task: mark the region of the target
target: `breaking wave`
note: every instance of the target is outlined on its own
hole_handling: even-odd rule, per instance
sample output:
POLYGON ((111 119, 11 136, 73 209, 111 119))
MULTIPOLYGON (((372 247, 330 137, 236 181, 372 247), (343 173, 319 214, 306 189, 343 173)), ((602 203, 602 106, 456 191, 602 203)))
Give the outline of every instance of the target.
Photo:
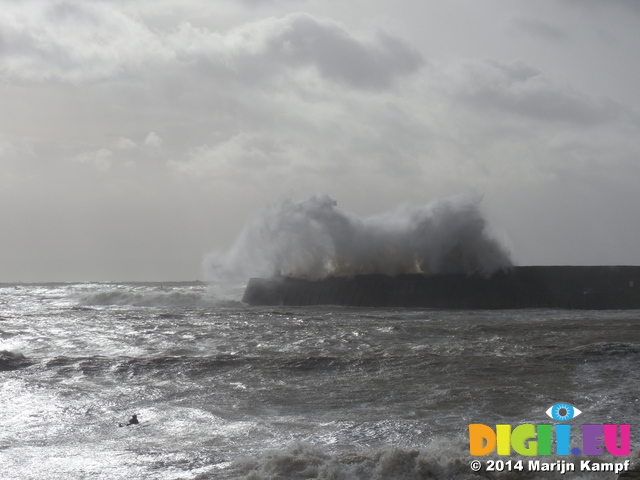
MULTIPOLYGON (((591 479, 602 478, 600 471, 594 474, 577 472, 567 475, 557 472, 489 472, 484 469, 474 473, 468 465, 472 458, 461 450, 460 445, 436 443, 423 449, 389 448, 361 451, 351 451, 332 454, 319 447, 305 443, 297 442, 284 449, 269 451, 256 458, 245 458, 236 462, 232 467, 232 476, 224 478, 243 478, 249 480, 294 479, 343 480, 383 480, 388 479, 403 480, 444 479, 466 480, 527 478, 531 480, 575 478, 591 479)), ((214 477, 204 474, 196 477, 200 480, 207 480, 214 477)), ((561 458, 553 456, 548 461, 554 461, 561 458)))
POLYGON ((176 307, 191 308, 208 307, 228 303, 228 300, 222 300, 211 293, 195 292, 173 291, 136 292, 116 290, 110 290, 83 294, 77 296, 78 304, 84 306, 128 306, 151 307, 176 307))
POLYGON ((244 474, 250 480, 309 478, 319 479, 370 480, 391 478, 396 479, 416 480, 426 478, 488 478, 483 473, 470 475, 468 464, 458 460, 447 460, 443 457, 433 456, 433 452, 392 448, 368 451, 350 451, 332 455, 319 447, 305 443, 297 442, 284 449, 269 451, 256 458, 246 458, 235 462, 235 472, 244 474))
POLYGON ((31 365, 33 362, 29 361, 22 353, 16 351, 8 350, 0 350, 0 371, 5 371, 14 370, 31 365))
POLYGON ((298 203, 288 200, 267 207, 246 225, 233 246, 227 253, 210 256, 205 263, 208 279, 218 284, 230 281, 243 282, 254 276, 269 277, 275 274, 314 279, 330 276, 349 276, 374 273, 392 275, 408 273, 436 274, 445 273, 478 273, 488 275, 495 271, 512 265, 509 251, 491 232, 479 208, 480 198, 472 196, 462 196, 438 200, 425 205, 405 205, 391 212, 365 218, 342 212, 336 208, 336 201, 327 196, 316 196, 298 203))

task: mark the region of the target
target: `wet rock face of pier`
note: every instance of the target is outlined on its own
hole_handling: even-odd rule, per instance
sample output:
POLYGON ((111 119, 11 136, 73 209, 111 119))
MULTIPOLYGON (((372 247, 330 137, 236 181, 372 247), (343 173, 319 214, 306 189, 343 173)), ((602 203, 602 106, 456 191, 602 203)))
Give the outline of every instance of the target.
POLYGON ((372 274, 349 277, 329 277, 319 280, 310 280, 289 277, 253 278, 248 282, 243 299, 249 305, 340 305, 351 306, 473 309, 534 308, 607 309, 621 309, 640 308, 640 266, 528 266, 511 268, 499 271, 488 278, 480 275, 450 274, 427 276, 417 274, 392 276, 372 274))

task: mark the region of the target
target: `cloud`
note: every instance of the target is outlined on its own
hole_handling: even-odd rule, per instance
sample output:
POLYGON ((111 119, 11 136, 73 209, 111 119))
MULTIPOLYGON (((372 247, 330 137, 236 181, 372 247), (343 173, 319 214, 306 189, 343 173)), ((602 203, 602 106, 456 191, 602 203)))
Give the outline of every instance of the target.
POLYGON ((15 153, 16 150, 14 146, 9 142, 0 138, 0 159, 11 154, 15 153))
MULTIPOLYGON (((351 27, 369 23, 381 5, 361 16, 344 14, 357 6, 319 8, 317 2, 304 3, 314 12, 270 16, 287 8, 246 8, 231 0, 223 2, 224 13, 205 2, 160 2, 163 8, 140 1, 21 0, 3 2, 0 18, 0 95, 4 100, 0 131, 0 207, 18 209, 11 230, 20 233, 23 219, 31 217, 93 233, 92 222, 106 226, 97 238, 115 253, 133 251, 125 239, 116 249, 111 231, 136 232, 151 245, 160 237, 144 229, 162 225, 175 232, 174 218, 184 219, 187 233, 168 250, 174 259, 188 251, 197 266, 203 248, 229 243, 247 215, 278 196, 306 197, 313 193, 328 193, 348 209, 364 216, 406 202, 426 203, 435 197, 470 191, 486 194, 484 204, 509 235, 516 235, 516 253, 536 262, 574 252, 575 236, 587 236, 593 219, 574 220, 598 207, 610 224, 619 208, 605 209, 618 194, 617 206, 628 208, 621 228, 640 225, 635 212, 640 130, 635 104, 632 40, 635 30, 622 28, 621 10, 603 6, 590 16, 573 21, 576 9, 539 7, 505 9, 497 19, 494 12, 469 10, 477 24, 516 18, 505 33, 499 27, 470 45, 461 24, 443 24, 441 32, 421 16, 404 10, 398 17, 402 36, 351 27), (593 25, 621 39, 614 49, 594 37, 593 25), (566 244, 550 247, 547 237, 555 231, 568 231, 566 244), (478 52, 495 58, 463 59, 478 52), (327 11, 345 23, 321 16, 327 11), (181 243, 190 235, 198 242, 181 243)), ((30 237, 47 238, 45 227, 30 237)), ((23 243, 16 233, 16 252, 23 243)))
POLYGON ((593 10, 595 8, 600 10, 604 9, 608 10, 614 8, 619 9, 623 12, 630 12, 636 14, 640 14, 640 3, 636 0, 609 0, 605 2, 598 0, 571 0, 566 3, 585 9, 593 10))
POLYGON ((517 27, 522 31, 536 37, 557 42, 567 39, 567 35, 566 31, 560 29, 547 22, 537 18, 531 17, 520 17, 515 20, 517 27))
POLYGON ((278 193, 296 187, 300 193, 348 191, 355 185, 366 185, 383 195, 410 196, 447 194, 470 189, 485 192, 518 184, 532 187, 564 181, 566 173, 589 164, 588 152, 598 152, 610 162, 625 162, 618 152, 624 152, 627 157, 638 149, 627 141, 621 141, 623 124, 633 132, 638 130, 629 111, 609 100, 574 89, 553 80, 541 70, 525 63, 486 59, 482 60, 453 60, 444 65, 431 65, 400 87, 372 93, 365 89, 344 90, 331 81, 307 88, 287 89, 289 84, 275 84, 268 90, 250 88, 225 90, 224 102, 239 101, 233 108, 235 115, 220 121, 214 92, 208 92, 211 111, 202 111, 216 132, 203 134, 185 151, 172 153, 169 165, 174 171, 206 181, 254 184, 257 191, 266 192, 268 184, 278 185, 278 193), (594 135, 584 135, 587 127, 594 135))
POLYGON ((509 62, 488 59, 462 61, 448 70, 452 84, 449 88, 452 95, 469 106, 477 109, 485 115, 492 112, 499 112, 539 121, 554 122, 567 122, 575 124, 590 125, 616 120, 625 114, 624 109, 614 101, 606 98, 589 96, 552 81, 539 70, 519 61, 509 62))
POLYGON ((130 139, 122 136, 118 139, 117 143, 117 147, 122 150, 129 150, 137 147, 136 143, 130 139))
POLYGON ((113 154, 111 150, 105 149, 100 149, 100 150, 82 153, 72 158, 73 161, 81 163, 90 165, 94 167, 100 171, 104 172, 108 171, 111 167, 111 161, 113 154))
POLYGON ((56 79, 72 83, 109 78, 135 68, 150 58, 166 60, 168 55, 158 37, 143 24, 107 4, 99 3, 50 2, 27 0, 23 2, 3 5, 3 14, 0 18, 0 43, 3 53, 0 63, 0 72, 9 77, 39 81, 49 79, 56 79))
POLYGON ((283 140, 270 135, 238 133, 214 145, 203 145, 190 149, 187 160, 181 161, 170 161, 169 166, 179 172, 197 177, 208 175, 212 178, 240 184, 244 182, 260 179, 265 182, 276 180, 286 175, 294 165, 304 163, 305 156, 292 145, 288 144, 283 140))
POLYGON ((155 148, 159 148, 163 146, 163 141, 161 137, 157 134, 154 132, 150 132, 147 136, 144 141, 144 144, 149 147, 155 148))
POLYGON ((379 33, 374 39, 364 40, 350 34, 344 26, 334 21, 317 19, 307 14, 292 14, 282 18, 272 18, 251 24, 232 32, 228 38, 228 43, 233 54, 230 59, 234 68, 241 70, 249 70, 258 66, 263 73, 275 68, 293 68, 314 67, 325 78, 354 87, 373 88, 389 87, 396 77, 416 72, 425 63, 420 54, 400 40, 387 34, 379 33))
POLYGON ((110 79, 170 68, 179 70, 185 68, 204 69, 214 76, 234 80, 252 81, 265 80, 282 72, 313 68, 323 78, 355 88, 388 88, 396 78, 415 72, 425 63, 420 54, 401 40, 381 31, 372 38, 361 38, 350 33, 344 25, 305 14, 291 14, 281 18, 275 17, 245 24, 224 34, 184 22, 174 29, 152 29, 140 20, 107 3, 27 1, 9 5, 0 18, 0 47, 3 53, 0 63, 0 72, 9 78, 39 81, 54 79, 74 83, 110 79))

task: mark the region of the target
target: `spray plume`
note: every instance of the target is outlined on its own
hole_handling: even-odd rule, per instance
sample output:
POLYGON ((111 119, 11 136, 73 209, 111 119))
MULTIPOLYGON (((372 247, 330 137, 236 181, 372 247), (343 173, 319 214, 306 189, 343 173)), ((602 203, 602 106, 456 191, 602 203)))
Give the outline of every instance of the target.
POLYGON ((216 284, 244 283, 249 277, 270 277, 275 274, 313 279, 319 279, 330 275, 345 276, 377 273, 391 275, 407 273, 435 274, 460 272, 488 275, 499 269, 511 266, 510 253, 491 233, 479 208, 481 198, 474 196, 463 196, 441 199, 425 205, 405 205, 389 213, 363 218, 341 212, 336 207, 336 202, 328 196, 315 196, 301 202, 287 200, 265 207, 262 212, 247 223, 235 243, 227 253, 209 256, 205 265, 209 279, 216 284))

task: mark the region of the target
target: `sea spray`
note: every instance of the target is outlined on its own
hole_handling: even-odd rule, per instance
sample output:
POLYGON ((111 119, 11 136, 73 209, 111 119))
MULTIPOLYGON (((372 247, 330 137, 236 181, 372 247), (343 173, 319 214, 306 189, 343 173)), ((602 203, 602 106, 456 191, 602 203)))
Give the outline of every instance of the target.
POLYGON ((441 199, 422 205, 404 205, 391 212, 363 218, 336 209, 337 202, 328 196, 314 196, 302 202, 287 200, 268 206, 246 224, 236 241, 227 253, 212 255, 205 260, 206 277, 216 285, 242 285, 251 277, 268 277, 279 275, 313 279, 319 279, 330 275, 343 276, 379 273, 393 276, 404 273, 438 274, 455 272, 488 274, 511 265, 510 254, 503 244, 492 234, 480 209, 480 196, 460 196, 441 199))

